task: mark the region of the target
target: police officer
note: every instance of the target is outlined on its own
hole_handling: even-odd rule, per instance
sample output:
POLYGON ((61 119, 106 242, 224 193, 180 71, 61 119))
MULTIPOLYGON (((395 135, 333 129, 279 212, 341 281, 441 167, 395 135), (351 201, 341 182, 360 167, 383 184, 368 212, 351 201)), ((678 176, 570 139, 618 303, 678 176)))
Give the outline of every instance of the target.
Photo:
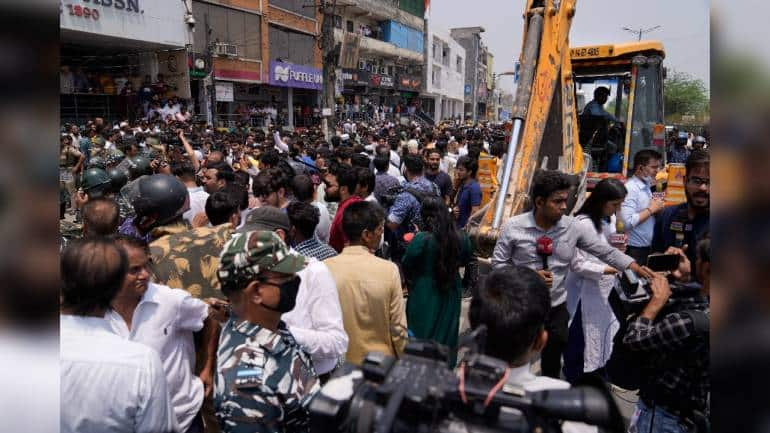
POLYGON ((231 302, 231 317, 223 327, 219 343, 214 396, 217 416, 224 432, 292 432, 308 430, 308 405, 320 387, 311 359, 298 345, 280 317, 294 308, 300 280, 295 274, 305 266, 305 258, 290 252, 288 248, 275 233, 267 231, 252 231, 236 234, 224 245, 218 268, 218 276, 223 292, 231 302))
POLYGON ((709 224, 710 189, 710 156, 708 152, 701 150, 694 150, 687 159, 684 177, 686 202, 675 206, 668 206, 660 212, 655 222, 652 244, 652 252, 663 252, 669 247, 686 248, 685 252, 693 267, 695 262, 695 242, 708 230, 709 224))
MULTIPOLYGON (((62 135, 61 139, 59 159, 60 199, 60 205, 68 201, 74 204, 74 197, 76 189, 76 176, 81 170, 84 164, 85 157, 72 142, 70 135, 62 135)), ((63 211, 61 217, 63 218, 63 211)))
POLYGON ((131 218, 135 216, 134 210, 127 197, 120 193, 122 188, 128 183, 128 176, 127 171, 117 167, 113 167, 107 170, 108 175, 111 181, 111 185, 110 190, 119 206, 120 212, 120 220, 123 221, 128 218, 131 218))
POLYGON ((680 164, 685 163, 690 154, 690 150, 687 148, 688 134, 682 131, 678 133, 678 135, 674 143, 670 148, 668 152, 667 159, 669 163, 678 163, 680 164))
POLYGON ((168 234, 170 226, 178 226, 179 230, 187 230, 182 214, 189 209, 189 201, 186 187, 176 178, 170 175, 160 174, 150 176, 144 176, 136 181, 136 187, 127 195, 136 214, 135 218, 127 218, 119 229, 119 233, 143 239, 149 243, 156 239, 163 234, 168 234))

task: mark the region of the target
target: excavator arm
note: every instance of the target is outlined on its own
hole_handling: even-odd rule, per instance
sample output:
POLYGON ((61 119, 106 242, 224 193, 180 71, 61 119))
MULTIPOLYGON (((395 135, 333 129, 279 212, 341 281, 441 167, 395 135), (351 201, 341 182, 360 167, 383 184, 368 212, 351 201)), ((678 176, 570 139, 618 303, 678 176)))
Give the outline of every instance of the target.
POLYGON ((490 257, 502 225, 505 220, 526 210, 529 205, 529 192, 533 176, 537 168, 558 169, 567 173, 577 175, 580 180, 577 197, 572 203, 573 207, 580 202, 585 190, 585 168, 589 167, 578 142, 578 133, 568 34, 575 11, 575 0, 528 0, 524 15, 523 45, 520 56, 520 76, 512 110, 513 125, 502 168, 503 174, 499 188, 488 203, 470 218, 468 227, 480 258, 490 257))

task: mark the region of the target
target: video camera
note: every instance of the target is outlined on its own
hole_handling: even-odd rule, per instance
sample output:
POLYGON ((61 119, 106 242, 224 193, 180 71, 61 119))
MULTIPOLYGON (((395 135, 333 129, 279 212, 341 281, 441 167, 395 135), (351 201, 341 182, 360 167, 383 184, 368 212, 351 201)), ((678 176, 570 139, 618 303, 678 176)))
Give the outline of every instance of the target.
MULTIPOLYGON (((618 282, 615 286, 615 296, 611 296, 610 303, 617 317, 624 317, 629 314, 637 314, 641 312, 651 299, 652 291, 648 280, 639 276, 630 269, 626 269, 620 274, 618 282), (612 297, 616 298, 614 303, 612 297)), ((685 284, 669 280, 672 294, 667 303, 666 308, 674 306, 682 299, 689 299, 698 295, 701 286, 696 283, 685 284)), ((672 271, 678 267, 680 257, 675 254, 654 254, 649 256, 647 266, 652 270, 658 272, 672 271)))
MULTIPOLYGON (((600 426, 611 432, 622 432, 624 428, 620 414, 608 390, 599 379, 592 386, 531 392, 507 383, 508 366, 504 361, 484 355, 473 349, 467 350, 462 356, 457 373, 447 368, 447 350, 442 346, 434 342, 410 341, 401 360, 375 352, 367 354, 360 368, 347 363, 333 375, 310 405, 311 431, 318 433, 338 432, 375 433, 404 432, 561 432, 561 420, 582 422, 600 426)), ((481 325, 468 337, 473 341, 483 340, 486 329, 481 325)))

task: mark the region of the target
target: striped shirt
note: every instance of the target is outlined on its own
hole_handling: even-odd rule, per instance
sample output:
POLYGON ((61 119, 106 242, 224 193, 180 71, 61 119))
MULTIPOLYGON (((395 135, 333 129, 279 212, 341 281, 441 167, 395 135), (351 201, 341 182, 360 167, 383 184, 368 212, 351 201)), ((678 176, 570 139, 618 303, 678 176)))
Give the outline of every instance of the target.
POLYGON ((509 264, 527 267, 534 270, 543 270, 543 258, 537 254, 537 239, 543 236, 549 237, 553 242, 553 253, 548 259, 548 267, 552 274, 553 281, 550 293, 552 307, 566 302, 565 277, 569 269, 571 261, 577 253, 577 247, 595 256, 605 263, 619 270, 625 270, 634 260, 602 240, 592 226, 579 224, 575 218, 570 216, 562 216, 557 224, 546 231, 537 226, 532 211, 510 218, 502 227, 492 257, 492 265, 496 268, 509 264))

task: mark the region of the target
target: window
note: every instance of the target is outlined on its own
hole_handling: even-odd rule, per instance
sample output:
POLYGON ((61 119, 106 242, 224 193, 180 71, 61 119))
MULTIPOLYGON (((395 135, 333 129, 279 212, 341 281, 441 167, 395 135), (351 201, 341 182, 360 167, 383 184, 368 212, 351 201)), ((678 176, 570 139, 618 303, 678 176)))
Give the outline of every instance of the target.
POLYGON ((314 61, 314 52, 315 42, 314 37, 304 33, 292 31, 278 26, 270 25, 269 30, 269 40, 271 60, 279 58, 291 63, 306 65, 312 65, 314 61))
POLYGON ((269 0, 270 4, 306 17, 308 18, 315 19, 316 15, 316 8, 312 6, 308 7, 304 5, 307 3, 303 2, 294 0, 269 0))
POLYGON ((458 56, 457 55, 456 62, 456 69, 458 73, 462 73, 463 64, 462 57, 458 56))
MULTIPOLYGON (((260 29, 261 21, 259 15, 215 5, 203 3, 196 3, 194 10, 194 17, 202 28, 207 21, 212 30, 209 40, 213 43, 217 42, 233 44, 238 47, 238 57, 256 60, 261 58, 261 33, 260 29)), ((195 52, 202 53, 207 52, 205 31, 198 31, 194 33, 193 47, 195 52)))
POLYGON ((448 45, 443 45, 442 50, 442 62, 445 66, 449 66, 450 58, 450 53, 448 45))
POLYGON ((333 20, 333 25, 335 28, 342 29, 342 17, 338 15, 334 15, 333 20))
POLYGON ((432 73, 432 85, 436 88, 441 88, 440 77, 441 79, 441 69, 437 67, 434 67, 432 73))
POLYGON ((394 66, 388 66, 387 69, 387 74, 392 76, 395 75, 394 72, 394 66))
POLYGON ((346 25, 346 30, 349 32, 353 33, 354 31, 354 25, 353 21, 349 20, 347 20, 346 25))

